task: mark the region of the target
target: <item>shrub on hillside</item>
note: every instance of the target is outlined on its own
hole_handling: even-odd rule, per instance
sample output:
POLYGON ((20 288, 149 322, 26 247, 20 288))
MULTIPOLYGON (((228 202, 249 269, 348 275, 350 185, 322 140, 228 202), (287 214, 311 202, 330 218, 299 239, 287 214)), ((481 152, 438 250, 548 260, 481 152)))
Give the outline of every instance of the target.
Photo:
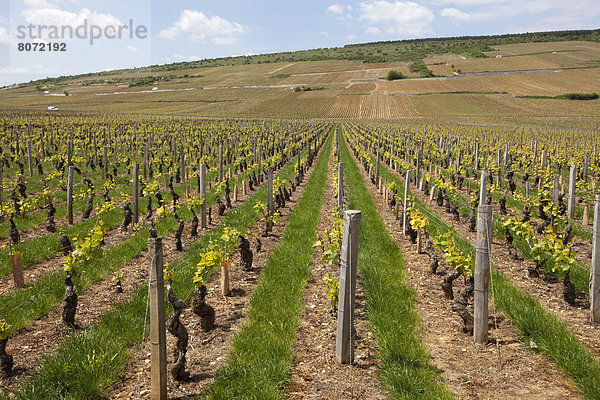
POLYGON ((394 70, 390 70, 387 76, 387 80, 391 81, 396 80, 403 79, 406 77, 401 72, 394 70))

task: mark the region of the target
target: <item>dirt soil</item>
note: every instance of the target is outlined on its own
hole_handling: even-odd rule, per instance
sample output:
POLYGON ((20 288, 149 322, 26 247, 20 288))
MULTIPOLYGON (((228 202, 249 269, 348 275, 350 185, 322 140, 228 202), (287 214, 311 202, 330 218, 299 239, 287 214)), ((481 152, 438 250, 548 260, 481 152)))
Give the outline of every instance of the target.
MULTIPOLYGON (((385 399, 378 379, 379 367, 376 353, 378 345, 369 326, 365 306, 365 298, 359 277, 356 298, 355 321, 356 336, 355 345, 355 361, 353 365, 340 365, 335 362, 335 343, 337 324, 337 315, 331 313, 332 307, 330 301, 326 298, 327 289, 322 277, 329 272, 334 278, 339 279, 339 266, 322 262, 323 252, 320 247, 316 247, 312 263, 311 275, 306 288, 303 313, 294 348, 295 356, 291 382, 287 390, 290 399, 385 399)), ((331 230, 333 223, 331 212, 337 203, 333 178, 333 168, 336 168, 335 157, 330 157, 329 172, 324 201, 322 207, 318 231, 321 235, 327 230, 331 230)))
MULTIPOLYGON (((417 292, 416 308, 422 319, 424 342, 430 352, 432 363, 442 376, 443 382, 460 399, 572 399, 579 398, 577 389, 570 378, 558 369, 544 356, 533 349, 535 343, 522 343, 519 331, 506 316, 494 308, 490 301, 490 339, 486 345, 473 344, 472 338, 462 331, 462 320, 452 309, 451 302, 444 297, 441 287, 442 277, 431 273, 429 269, 429 258, 427 254, 417 254, 416 246, 411 243, 408 236, 402 235, 402 224, 384 202, 383 196, 377 193, 377 188, 371 184, 367 174, 358 162, 363 177, 392 236, 401 248, 405 262, 408 282, 417 292)), ((451 216, 446 218, 444 210, 432 204, 428 205, 443 219, 450 223, 451 216)), ((462 228, 466 229, 464 224, 453 224, 464 237, 473 240, 475 234, 467 234, 462 228)), ((464 283, 455 280, 454 293, 458 293, 464 283)), ((415 195, 428 202, 424 195, 415 190, 415 195)), ((444 257, 438 252, 441 270, 444 257)))

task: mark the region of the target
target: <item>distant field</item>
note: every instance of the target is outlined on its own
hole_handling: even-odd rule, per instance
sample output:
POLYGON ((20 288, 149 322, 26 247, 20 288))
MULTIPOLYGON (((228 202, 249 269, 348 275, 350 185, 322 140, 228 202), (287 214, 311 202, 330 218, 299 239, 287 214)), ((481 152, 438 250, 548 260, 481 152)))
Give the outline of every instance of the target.
POLYGON ((208 117, 357 119, 366 120, 427 120, 459 123, 476 121, 495 124, 525 121, 530 124, 587 127, 597 127, 600 116, 600 100, 578 102, 563 100, 522 98, 518 96, 555 96, 570 92, 600 92, 600 43, 572 41, 564 42, 511 44, 494 46, 495 50, 487 53, 493 58, 470 58, 460 54, 437 54, 422 60, 434 74, 452 77, 460 70, 461 75, 456 79, 406 79, 390 82, 385 79, 391 69, 397 70, 412 78, 420 75, 410 71, 411 62, 398 62, 367 63, 357 60, 308 61, 208 67, 152 72, 129 71, 104 77, 84 77, 37 88, 33 85, 0 90, 0 108, 14 108, 44 110, 51 105, 63 110, 91 112, 121 112, 188 115, 208 117), (473 72, 547 69, 553 72, 468 76, 473 72), (43 89, 59 95, 68 90, 70 97, 43 95, 43 89), (294 91, 301 86, 302 92, 294 91))

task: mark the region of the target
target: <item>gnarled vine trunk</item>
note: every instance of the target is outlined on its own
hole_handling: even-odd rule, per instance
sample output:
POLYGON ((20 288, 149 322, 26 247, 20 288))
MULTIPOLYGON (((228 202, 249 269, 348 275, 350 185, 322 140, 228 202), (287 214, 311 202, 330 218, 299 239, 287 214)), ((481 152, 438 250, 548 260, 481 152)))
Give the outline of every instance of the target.
POLYGON ((201 327, 203 331, 211 331, 214 327, 215 315, 215 311, 210 305, 206 304, 205 299, 207 292, 206 286, 202 285, 195 290, 194 296, 192 300, 192 310, 195 314, 199 316, 201 320, 201 327))
POLYGON ((170 316, 167 322, 167 331, 177 338, 176 346, 173 352, 175 363, 171 369, 171 373, 175 381, 185 381, 189 379, 190 373, 185 369, 186 363, 186 357, 189 335, 187 330, 180 320, 181 313, 182 313, 184 304, 174 293, 172 289, 172 282, 170 279, 167 284, 167 296, 169 301, 173 307, 173 312, 170 316))

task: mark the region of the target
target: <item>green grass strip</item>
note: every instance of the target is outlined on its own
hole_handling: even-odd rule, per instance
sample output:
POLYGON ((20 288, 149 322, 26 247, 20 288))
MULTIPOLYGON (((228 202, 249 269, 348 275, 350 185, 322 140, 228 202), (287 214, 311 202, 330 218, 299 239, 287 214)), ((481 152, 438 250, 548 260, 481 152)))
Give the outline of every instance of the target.
MULTIPOLYGON (((580 342, 574 334, 568 330, 566 324, 552 313, 545 311, 538 301, 511 284, 510 280, 501 272, 492 266, 492 278, 491 282, 492 292, 495 304, 499 309, 505 312, 523 334, 523 342, 528 343, 532 339, 538 346, 537 350, 549 357, 557 366, 571 376, 585 399, 600 399, 600 363, 586 346, 580 342)), ((432 235, 448 231, 452 229, 421 201, 417 198, 415 203, 418 209, 428 217, 430 222, 428 230, 432 235)), ((388 182, 395 181, 400 189, 404 191, 404 182, 389 172, 386 166, 380 164, 380 172, 384 180, 388 182)), ((464 253, 470 252, 474 257, 474 249, 472 245, 461 237, 454 230, 454 236, 464 253)))
POLYGON ((235 338, 232 351, 228 358, 227 366, 220 372, 216 381, 210 389, 210 398, 215 399, 284 399, 282 388, 289 378, 293 355, 293 345, 302 307, 305 286, 309 277, 314 243, 326 184, 329 157, 333 135, 331 135, 325 145, 301 199, 290 217, 289 224, 279 244, 267 262, 263 276, 251 299, 249 307, 249 321, 235 338))
POLYGON ((382 362, 382 378, 393 399, 450 399, 454 398, 450 391, 439 383, 440 377, 429 361, 429 354, 422 342, 420 318, 414 307, 417 292, 406 285, 404 262, 400 249, 392 238, 377 209, 373 199, 356 165, 352 160, 345 142, 341 141, 340 146, 348 192, 349 208, 361 210, 362 214, 358 262, 361 281, 365 289, 369 322, 380 346, 379 356, 382 362))
MULTIPOLYGON (((130 354, 129 346, 141 343, 150 330, 145 320, 148 285, 145 284, 138 288, 130 300, 118 305, 114 311, 104 314, 92 328, 68 336, 58 348, 56 352, 44 358, 37 372, 17 391, 9 395, 0 393, 0 400, 40 400, 59 399, 63 400, 101 398, 105 389, 116 382, 124 373, 126 360, 130 354)), ((250 228, 258 219, 253 207, 258 199, 266 203, 266 186, 265 184, 243 203, 227 214, 223 223, 212 231, 204 234, 178 259, 170 264, 174 272, 174 290, 184 301, 194 292, 193 275, 201 257, 199 253, 207 248, 209 241, 217 239, 222 233, 224 226, 233 227, 243 232, 250 228)), ((288 180, 293 177, 295 163, 291 162, 279 172, 278 177, 288 180)))

